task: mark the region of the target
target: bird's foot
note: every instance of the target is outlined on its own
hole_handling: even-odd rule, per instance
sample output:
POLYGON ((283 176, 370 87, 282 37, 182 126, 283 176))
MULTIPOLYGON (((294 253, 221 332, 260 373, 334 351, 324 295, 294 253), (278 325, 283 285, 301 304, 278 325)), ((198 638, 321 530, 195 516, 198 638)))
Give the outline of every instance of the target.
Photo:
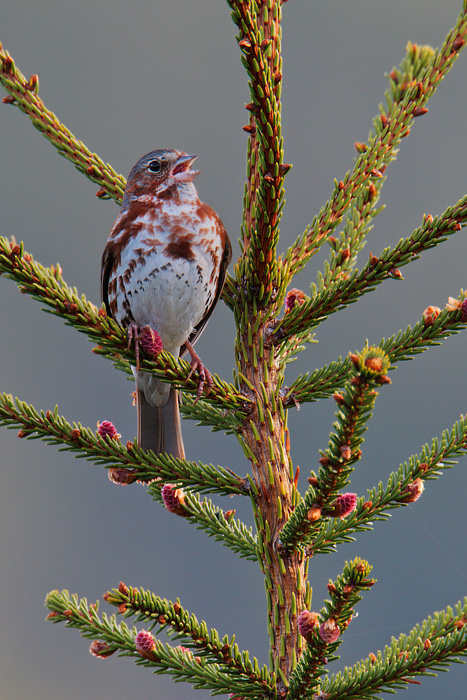
POLYGON ((139 371, 140 367, 139 345, 140 337, 140 330, 136 323, 131 323, 128 327, 127 331, 128 337, 128 343, 127 348, 130 349, 131 345, 134 343, 135 356, 136 360, 136 370, 139 371))
POLYGON ((204 365, 200 358, 194 350, 191 344, 186 340, 185 346, 191 357, 191 369, 187 379, 190 378, 197 369, 199 376, 199 382, 197 392, 196 403, 202 395, 206 385, 206 395, 210 394, 213 384, 213 379, 211 374, 207 368, 204 365))

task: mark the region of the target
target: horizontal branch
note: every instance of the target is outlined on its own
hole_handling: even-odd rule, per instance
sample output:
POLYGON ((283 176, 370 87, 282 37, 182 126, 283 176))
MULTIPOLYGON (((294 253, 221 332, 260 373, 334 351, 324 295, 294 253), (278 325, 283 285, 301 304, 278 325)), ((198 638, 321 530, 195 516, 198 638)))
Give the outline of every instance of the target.
MULTIPOLYGON (((368 422, 372 415, 379 388, 390 381, 386 375, 390 365, 388 357, 378 348, 366 346, 363 351, 352 356, 352 373, 343 392, 333 394, 338 407, 327 449, 321 452, 320 467, 317 477, 313 471, 309 480, 310 487, 286 523, 281 533, 281 543, 288 549, 301 549, 304 541, 308 541, 309 533, 320 526, 315 523, 329 516, 340 519, 348 514, 344 505, 338 501, 345 496, 337 494, 347 485, 357 462, 361 459, 362 453, 361 447, 368 422)), ((353 493, 352 498, 357 498, 353 493)))
MULTIPOLYGON (((240 558, 256 561, 258 560, 258 547, 256 538, 248 527, 240 520, 234 518, 235 511, 225 512, 206 498, 201 502, 198 495, 187 490, 183 494, 183 504, 180 514, 195 525, 197 529, 203 530, 206 534, 238 554, 240 558)), ((159 503, 164 504, 161 492, 161 484, 153 481, 148 488, 149 494, 159 503)))
POLYGON ((421 683, 413 678, 432 675, 436 671, 444 671, 449 663, 458 662, 458 657, 467 655, 467 598, 455 605, 455 610, 449 607, 444 611, 436 612, 422 623, 415 626, 408 636, 403 634, 397 639, 393 639, 389 646, 355 665, 325 679, 320 689, 322 698, 330 697, 334 700, 372 700, 383 692, 394 692, 398 689, 406 688, 410 683, 421 683))
POLYGON ((385 248, 379 256, 371 256, 368 262, 360 272, 356 271, 347 279, 336 282, 301 305, 297 305, 279 321, 272 335, 274 342, 278 343, 298 332, 299 333, 317 326, 331 314, 361 299, 364 294, 374 289, 385 280, 402 278, 399 269, 417 259, 425 251, 434 247, 462 229, 462 224, 467 223, 467 194, 455 205, 448 207, 442 215, 434 218, 430 216, 425 217, 423 224, 408 237, 399 241, 394 248, 385 248))
POLYGON ((105 653, 94 653, 104 657, 116 652, 121 656, 131 657, 138 664, 149 668, 159 674, 168 674, 177 681, 184 681, 192 684, 194 688, 209 689, 214 694, 232 693, 257 698, 265 695, 263 685, 232 673, 232 669, 224 664, 214 663, 200 656, 194 656, 192 652, 181 647, 173 647, 154 638, 147 631, 145 635, 146 641, 152 640, 149 649, 138 647, 136 629, 130 630, 125 623, 117 624, 115 616, 107 617, 104 612, 101 620, 98 615, 98 603, 89 605, 85 599, 79 600, 76 595, 70 596, 68 591, 53 591, 46 597, 46 606, 51 612, 46 618, 53 623, 64 622, 67 627, 78 628, 82 636, 104 644, 105 653))
POLYGON ((16 106, 28 116, 32 123, 54 147, 82 173, 88 178, 99 185, 101 189, 98 193, 99 198, 111 198, 120 203, 127 180, 121 175, 117 174, 110 164, 103 162, 97 154, 91 152, 86 145, 76 138, 66 126, 62 124, 55 114, 46 108, 38 94, 39 88, 38 75, 33 75, 28 81, 16 66, 14 61, 7 51, 0 45, 0 83, 10 96, 3 101, 16 106))
MULTIPOLYGON (((391 363, 391 370, 395 370, 398 362, 411 360, 417 355, 422 353, 432 346, 441 345, 441 341, 450 336, 459 333, 467 327, 467 320, 460 309, 454 310, 446 309, 440 312, 432 325, 426 323, 424 318, 412 326, 410 326, 387 339, 380 340, 378 347, 386 353, 391 363)), ((290 387, 285 387, 282 393, 284 405, 289 408, 304 402, 312 402, 329 397, 343 386, 348 379, 351 371, 351 363, 348 357, 343 360, 335 361, 310 373, 300 375, 290 387)), ((459 297, 460 303, 464 298, 464 292, 459 297)))
POLYGON ((374 177, 381 177, 381 172, 392 158, 395 149, 399 144, 402 138, 408 135, 414 117, 423 109, 442 79, 447 75, 465 44, 465 38, 467 34, 467 14, 464 9, 459 16, 455 26, 448 34, 441 48, 433 53, 427 61, 423 72, 419 75, 417 84, 413 84, 405 92, 401 100, 388 115, 369 147, 360 155, 352 172, 348 172, 341 182, 337 183, 332 196, 302 235, 297 240, 284 254, 284 261, 293 275, 301 269, 340 223, 347 210, 368 185, 374 177))
MULTIPOLYGON (((61 318, 66 324, 87 335, 91 341, 98 343, 95 352, 111 360, 117 368, 131 374, 131 363, 135 364, 134 348, 129 347, 127 331, 121 327, 112 319, 108 318, 104 308, 99 309, 73 288, 69 287, 63 279, 61 270, 59 266, 47 268, 34 260, 30 254, 25 252, 22 245, 17 245, 0 236, 0 272, 15 282, 20 290, 46 306, 49 312, 61 318)), ((163 351, 154 359, 150 359, 141 351, 140 369, 153 373, 162 380, 176 385, 186 391, 196 394, 198 389, 198 383, 196 375, 188 379, 191 372, 190 364, 163 351)), ((235 426, 249 402, 247 398, 242 396, 233 385, 225 382, 214 375, 212 388, 208 396, 203 396, 203 402, 209 402, 224 409, 224 423, 229 422, 228 417, 232 414, 231 429, 235 426)), ((196 408, 192 407, 190 413, 195 418, 203 419, 208 424, 208 415, 202 408, 196 416, 196 408)), ((212 422, 217 426, 217 413, 212 422)))
POLYGON ((216 629, 209 629, 204 621, 198 622, 195 616, 182 607, 179 602, 173 603, 141 588, 128 587, 121 582, 119 587, 103 595, 106 602, 119 608, 119 612, 126 618, 135 616, 137 621, 150 623, 153 634, 164 632, 173 640, 181 640, 200 657, 227 667, 234 677, 239 675, 245 677, 268 693, 273 692, 274 686, 266 665, 261 670, 255 657, 251 662, 248 652, 241 652, 234 640, 226 635, 221 640, 216 629))
POLYGON ((76 453, 78 457, 84 458, 106 468, 120 468, 126 471, 130 483, 134 481, 149 482, 155 479, 189 487, 194 491, 204 493, 217 493, 225 495, 238 494, 245 495, 248 491, 247 480, 235 475, 230 469, 179 459, 165 453, 156 455, 151 451, 147 452, 130 443, 125 446, 116 438, 103 437, 78 423, 70 424, 55 411, 39 412, 32 406, 7 394, 0 394, 0 425, 20 429, 19 437, 44 440, 49 445, 59 445, 62 449, 76 453))
MULTIPOLYGON (((319 520, 314 523, 314 535, 311 531, 300 543, 300 549, 304 548, 309 556, 336 551, 337 544, 354 541, 353 533, 373 529, 373 522, 387 519, 391 509, 407 505, 409 494, 408 487, 417 480, 424 482, 437 479, 443 471, 456 465, 459 459, 467 453, 467 415, 460 418, 450 430, 444 430, 440 438, 433 438, 430 444, 425 444, 419 454, 412 456, 390 475, 386 487, 381 483, 376 487, 367 491, 367 497, 358 499, 356 509, 344 519, 335 518, 326 520, 322 524, 319 520)), ((305 517, 303 511, 311 506, 305 498, 294 511, 293 518, 305 517)))

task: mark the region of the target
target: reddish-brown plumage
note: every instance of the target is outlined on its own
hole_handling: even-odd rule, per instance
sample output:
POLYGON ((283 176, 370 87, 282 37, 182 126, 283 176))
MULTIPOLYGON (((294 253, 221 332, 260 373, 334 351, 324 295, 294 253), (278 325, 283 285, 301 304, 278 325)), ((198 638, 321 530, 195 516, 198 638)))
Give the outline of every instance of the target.
MULTIPOLYGON (((192 358, 192 369, 198 369, 200 375, 199 396, 207 383, 208 391, 213 381, 192 347, 207 322, 220 295, 231 256, 230 242, 220 219, 213 209, 200 201, 193 182, 198 172, 190 169, 195 157, 173 150, 159 150, 143 156, 130 172, 120 214, 112 229, 102 258, 101 293, 108 313, 123 326, 128 327, 137 343, 139 329, 148 326, 158 333, 165 349, 177 356, 188 350, 192 358)), ((169 452, 179 457, 184 457, 183 443, 181 439, 177 392, 151 375, 135 368, 138 417, 138 440, 140 447, 158 452, 169 452)))

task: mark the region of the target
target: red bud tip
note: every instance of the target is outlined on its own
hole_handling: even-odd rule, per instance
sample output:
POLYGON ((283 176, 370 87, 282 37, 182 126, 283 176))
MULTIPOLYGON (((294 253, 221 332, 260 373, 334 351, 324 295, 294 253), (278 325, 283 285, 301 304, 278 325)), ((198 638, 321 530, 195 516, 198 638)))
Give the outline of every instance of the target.
POLYGON ((45 619, 48 620, 52 620, 60 616, 58 612, 52 612, 48 614, 45 619))
POLYGON ((358 368, 359 366, 359 358, 357 354, 351 353, 350 355, 350 359, 353 365, 358 368))
POLYGON ((464 628, 467 622, 467 618, 463 615, 459 620, 454 621, 454 627, 459 630, 464 628))
POLYGON ((452 297, 448 297, 448 301, 445 307, 445 309, 451 311, 455 311, 459 310, 462 306, 463 302, 457 299, 452 297))
POLYGON ((365 153, 368 148, 367 144, 366 144, 362 142, 356 142, 355 141, 354 146, 358 153, 365 153))
POLYGON ((289 312, 293 309, 295 305, 300 306, 304 303, 306 298, 304 292, 298 289, 292 289, 287 293, 285 301, 285 313, 289 312))
POLYGON ((428 112, 428 108, 424 107, 419 107, 414 109, 413 116, 415 118, 421 116, 427 113, 428 112))
POLYGON ((383 129, 387 127, 388 121, 387 117, 383 114, 381 115, 380 116, 381 124, 383 129))
POLYGON ((250 49, 252 45, 250 40, 246 38, 242 38, 238 43, 239 46, 243 49, 250 49))
POLYGON ((340 630, 334 618, 330 618, 320 625, 319 634, 322 640, 327 644, 335 642, 339 638, 340 634, 340 630))
POLYGON ((439 307, 434 306, 430 306, 425 309, 423 313, 424 325, 427 327, 433 325, 441 310, 439 307))
POLYGON ((368 199, 371 200, 375 197, 376 193, 377 192, 376 187, 373 182, 370 182, 368 189, 368 199))
POLYGON ((423 481, 419 478, 414 480, 414 481, 407 485, 402 493, 407 495, 402 499, 404 503, 412 503, 418 500, 421 496, 424 490, 424 485, 423 481))
POLYGON ((75 315, 78 311, 78 307, 76 303, 66 301, 65 303, 64 301, 64 308, 65 312, 71 315, 75 315))
POLYGON ((321 516, 322 511, 321 507, 317 506, 312 506, 308 511, 306 516, 309 522, 314 522, 318 520, 321 516))
POLYGON ((5 97, 4 97, 2 101, 5 104, 15 104, 16 101, 14 97, 10 95, 5 97))
POLYGON ((107 194, 107 192, 105 188, 103 187, 96 192, 96 197, 101 198, 105 197, 107 194))
POLYGON ((452 48, 455 52, 459 51, 465 44, 465 39, 461 38, 462 37, 458 37, 454 40, 452 48))
POLYGON ((120 467, 114 467, 108 469, 108 477, 111 482, 117 485, 128 485, 136 481, 137 477, 133 470, 120 467))
POLYGON ((400 271, 397 267, 393 267, 389 270, 388 274, 393 277, 395 278, 402 279, 402 275, 400 271))
POLYGON ((350 445, 346 444, 344 444, 339 447, 339 450, 344 460, 347 461, 351 458, 352 455, 350 445))
POLYGON ((103 659, 107 658, 113 654, 117 650, 111 648, 111 646, 105 642, 97 640, 94 640, 91 644, 89 648, 90 654, 96 658, 100 658, 103 659))
POLYGON ((245 132, 251 135, 255 134, 256 132, 256 127, 253 125, 246 125, 241 128, 245 131, 245 132))
POLYGON ((379 357, 368 357, 365 361, 364 363, 365 367, 377 373, 381 372, 383 369, 383 362, 381 358, 379 357))

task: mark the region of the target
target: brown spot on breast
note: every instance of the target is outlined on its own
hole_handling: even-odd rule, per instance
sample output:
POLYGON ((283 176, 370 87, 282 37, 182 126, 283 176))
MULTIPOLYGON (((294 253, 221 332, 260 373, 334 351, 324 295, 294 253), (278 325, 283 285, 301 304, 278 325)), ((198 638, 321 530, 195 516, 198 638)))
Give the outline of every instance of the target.
POLYGON ((164 252, 169 258, 182 258, 188 260, 193 260, 195 257, 193 250, 192 251, 191 235, 187 235, 182 237, 178 237, 173 240, 165 247, 164 252))

